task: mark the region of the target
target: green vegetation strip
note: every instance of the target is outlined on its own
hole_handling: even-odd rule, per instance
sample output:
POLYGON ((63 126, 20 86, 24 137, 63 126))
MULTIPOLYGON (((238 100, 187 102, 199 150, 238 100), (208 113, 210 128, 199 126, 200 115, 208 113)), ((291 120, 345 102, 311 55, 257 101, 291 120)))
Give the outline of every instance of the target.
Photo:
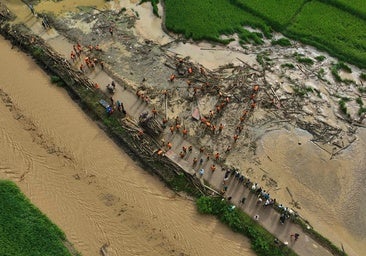
POLYGON ((196 200, 198 211, 203 214, 210 214, 214 215, 222 222, 230 227, 234 231, 243 234, 249 238, 251 242, 251 248, 260 256, 278 256, 283 255, 294 256, 296 255, 292 250, 276 240, 276 238, 245 213, 229 204, 224 199, 217 197, 201 197, 196 200))
POLYGON ((43 214, 25 197, 14 183, 9 181, 0 180, 0 255, 13 256, 34 256, 38 255, 47 256, 66 256, 71 254, 65 246, 66 239, 64 233, 43 214))

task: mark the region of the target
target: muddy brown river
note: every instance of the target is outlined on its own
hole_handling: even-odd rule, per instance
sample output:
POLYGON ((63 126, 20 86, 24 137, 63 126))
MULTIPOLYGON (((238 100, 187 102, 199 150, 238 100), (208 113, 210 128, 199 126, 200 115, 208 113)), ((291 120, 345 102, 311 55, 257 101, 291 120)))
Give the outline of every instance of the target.
POLYGON ((254 255, 247 240, 242 236, 234 233, 211 216, 202 216, 198 214, 192 201, 180 197, 165 187, 160 181, 143 170, 111 141, 94 122, 89 119, 63 89, 50 84, 48 76, 34 64, 30 58, 12 47, 8 42, 0 37, 0 55, 2 60, 0 66, 0 178, 14 180, 29 199, 66 233, 67 237, 83 255, 99 255, 99 249, 104 244, 108 244, 109 255, 254 255))

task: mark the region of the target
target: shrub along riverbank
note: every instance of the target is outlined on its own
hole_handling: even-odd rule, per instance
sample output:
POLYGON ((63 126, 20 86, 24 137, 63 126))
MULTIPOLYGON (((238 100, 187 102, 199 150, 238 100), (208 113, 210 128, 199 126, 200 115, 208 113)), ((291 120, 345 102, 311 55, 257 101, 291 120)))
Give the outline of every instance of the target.
POLYGON ((230 227, 234 231, 242 234, 248 237, 251 241, 252 249, 260 256, 266 256, 270 255, 272 256, 287 255, 292 256, 296 255, 291 249, 280 243, 273 237, 274 236, 262 227, 254 220, 249 216, 231 205, 226 201, 220 197, 208 197, 202 196, 197 201, 197 207, 199 212, 203 214, 211 214, 216 216, 222 222, 230 227))
POLYGON ((0 251, 0 255, 33 256, 39 255, 46 256, 63 256, 80 255, 71 253, 64 244, 67 243, 64 233, 55 225, 51 221, 23 195, 19 189, 13 182, 0 180, 0 251))

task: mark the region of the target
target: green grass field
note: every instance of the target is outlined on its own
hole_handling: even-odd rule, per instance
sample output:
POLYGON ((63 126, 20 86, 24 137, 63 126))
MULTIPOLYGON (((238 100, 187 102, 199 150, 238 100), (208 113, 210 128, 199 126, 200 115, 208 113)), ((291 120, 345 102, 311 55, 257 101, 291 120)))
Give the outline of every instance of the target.
POLYGON ((362 19, 366 20, 366 1, 362 0, 319 0, 327 4, 329 4, 355 15, 356 16, 360 17, 362 19))
POLYGON ((227 43, 231 41, 219 39, 221 35, 230 35, 238 32, 241 44, 250 43, 260 44, 263 36, 270 38, 272 29, 282 33, 291 38, 316 47, 327 52, 343 61, 354 64, 362 68, 366 68, 366 0, 360 0, 351 1, 345 0, 314 0, 310 1, 304 0, 204 0, 197 1, 190 0, 165 0, 165 23, 168 30, 183 34, 187 38, 191 38, 195 40, 209 40, 227 43), (250 32, 244 29, 245 25, 261 29, 263 34, 250 32))
POLYGON ((269 28, 262 19, 251 14, 243 11, 231 4, 226 0, 217 0, 213 1, 203 0, 205 1, 187 0, 183 1, 179 0, 166 0, 165 4, 166 20, 165 24, 168 29, 177 33, 184 34, 186 38, 191 38, 195 40, 202 40, 204 39, 216 41, 220 41, 220 35, 230 35, 243 30, 242 25, 249 24, 254 27, 262 29, 265 33, 270 34, 269 28), (202 10, 206 10, 203 13, 202 10))
POLYGON ((343 60, 350 63, 366 65, 366 22, 348 13, 329 5, 322 3, 323 2, 312 1, 305 5, 301 12, 287 29, 286 33, 299 40, 318 47, 343 60))
POLYGON ((64 233, 33 205, 30 202, 20 191, 14 183, 9 181, 0 180, 0 255, 11 256, 67 256, 71 254, 64 245, 66 239, 64 233))
POLYGON ((307 0, 260 0, 262 1, 254 0, 232 0, 231 3, 238 6, 243 10, 251 13, 256 16, 260 17, 267 22, 271 24, 271 26, 277 30, 283 29, 300 10, 306 1, 307 0))

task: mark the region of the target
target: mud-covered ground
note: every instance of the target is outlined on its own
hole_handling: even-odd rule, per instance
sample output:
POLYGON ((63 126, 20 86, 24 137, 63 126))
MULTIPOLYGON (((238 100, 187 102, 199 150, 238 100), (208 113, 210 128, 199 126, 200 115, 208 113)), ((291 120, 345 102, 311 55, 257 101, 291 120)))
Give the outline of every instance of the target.
MULTIPOLYGON (((259 46, 247 45, 244 50, 236 41, 225 47, 205 42, 196 43, 183 40, 180 36, 164 34, 160 26, 160 19, 154 17, 148 4, 139 7, 135 1, 114 1, 105 5, 96 0, 96 8, 85 7, 69 12, 53 14, 52 22, 56 29, 72 40, 85 46, 98 44, 102 51, 92 51, 90 55, 103 60, 114 75, 127 83, 127 89, 142 93, 149 102, 157 107, 159 114, 170 119, 169 126, 177 116, 188 130, 190 142, 205 146, 206 151, 214 154, 218 152, 223 163, 240 169, 245 175, 261 184, 279 201, 289 205, 310 221, 314 227, 338 245, 343 242, 351 255, 356 255, 365 250, 366 233, 365 200, 363 196, 365 190, 364 151, 366 137, 364 115, 360 113, 365 95, 365 88, 359 78, 361 70, 351 65, 351 74, 339 69, 338 74, 343 81, 338 83, 330 71, 337 60, 312 48, 293 42, 291 47, 272 46, 270 40, 259 46), (192 113, 195 109, 199 111, 201 120, 192 119, 192 113), (315 63, 308 65, 300 62, 308 57, 315 63), (169 81, 172 74, 176 75, 174 81, 169 81), (234 135, 238 135, 238 140, 234 142, 234 135), (109 31, 111 27, 113 31, 113 37, 109 31), (344 109, 340 110, 340 100, 344 109), (220 123, 224 128, 219 131, 220 123)), ((63 7, 51 7, 43 2, 35 7, 39 12, 59 10, 63 7)), ((274 34, 275 39, 282 36, 274 34)))

